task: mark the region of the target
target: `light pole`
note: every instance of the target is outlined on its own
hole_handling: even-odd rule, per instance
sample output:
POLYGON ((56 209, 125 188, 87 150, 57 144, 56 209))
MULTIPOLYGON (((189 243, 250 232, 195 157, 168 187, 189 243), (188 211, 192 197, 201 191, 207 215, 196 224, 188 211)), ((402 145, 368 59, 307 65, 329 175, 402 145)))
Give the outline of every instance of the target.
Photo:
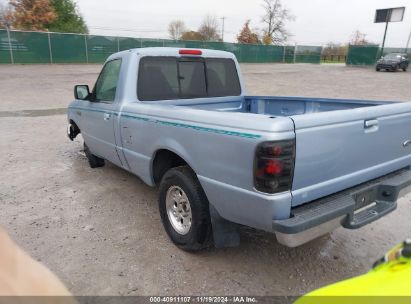
POLYGON ((386 37, 389 23, 388 19, 389 20, 388 18, 387 18, 385 29, 383 40, 381 50, 381 56, 385 55, 384 54, 384 52, 386 37))
POLYGON ((408 50, 411 38, 411 30, 407 41, 407 42, 405 50, 405 53, 408 54, 408 50))

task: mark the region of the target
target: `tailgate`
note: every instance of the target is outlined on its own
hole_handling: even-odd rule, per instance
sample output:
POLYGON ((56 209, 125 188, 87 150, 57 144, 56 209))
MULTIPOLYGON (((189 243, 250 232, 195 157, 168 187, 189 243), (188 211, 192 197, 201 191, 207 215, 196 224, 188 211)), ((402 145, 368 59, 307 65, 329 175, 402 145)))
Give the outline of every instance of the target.
POLYGON ((295 124, 296 142, 296 155, 294 177, 292 189, 293 200, 292 205, 296 206, 345 189, 411 165, 411 103, 390 103, 386 104, 355 109, 291 116, 295 124))

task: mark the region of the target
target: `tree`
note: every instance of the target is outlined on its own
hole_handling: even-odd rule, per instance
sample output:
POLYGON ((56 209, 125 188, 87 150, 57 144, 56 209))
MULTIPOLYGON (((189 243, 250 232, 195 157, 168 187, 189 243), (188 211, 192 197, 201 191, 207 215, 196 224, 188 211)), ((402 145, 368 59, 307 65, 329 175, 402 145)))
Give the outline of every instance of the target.
POLYGON ((11 0, 10 3, 14 9, 12 15, 12 24, 14 28, 24 30, 45 30, 48 28, 49 24, 56 20, 57 15, 49 0, 11 0))
POLYGON ((7 27, 7 24, 10 25, 12 21, 12 12, 10 6, 7 6, 1 3, 0 4, 0 28, 3 27, 7 27))
POLYGON ((203 20, 203 21, 198 30, 198 31, 204 38, 204 40, 211 41, 221 41, 221 38, 218 32, 219 32, 219 25, 215 16, 207 15, 203 20))
POLYGON ((331 55, 344 56, 346 55, 348 50, 348 46, 346 45, 330 42, 323 48, 322 55, 329 56, 331 55))
POLYGON ((285 43, 291 34, 287 31, 285 26, 287 21, 294 20, 294 17, 288 9, 282 6, 281 0, 263 0, 263 6, 265 13, 262 18, 262 22, 265 23, 266 27, 263 34, 263 40, 265 44, 275 44, 280 45, 285 43))
POLYGON ((179 20, 174 20, 176 21, 172 21, 169 25, 168 30, 170 38, 174 40, 179 40, 186 31, 185 25, 183 21, 179 20))
POLYGON ((351 45, 366 45, 371 43, 365 38, 366 36, 367 35, 363 33, 358 30, 356 30, 352 35, 350 42, 351 45))
POLYGON ((181 37, 181 40, 185 40, 190 41, 188 40, 198 41, 205 40, 204 36, 200 33, 195 31, 186 31, 188 32, 184 32, 181 37))
POLYGON ((272 37, 266 33, 263 34, 263 39, 262 41, 264 45, 271 45, 273 42, 272 37))
POLYGON ((259 40, 258 36, 256 33, 252 32, 249 26, 250 22, 250 20, 247 20, 244 25, 241 31, 237 37, 237 39, 238 43, 243 44, 257 44, 261 43, 259 40))
POLYGON ((51 31, 58 32, 81 33, 88 33, 88 29, 86 24, 83 18, 79 12, 76 3, 73 2, 73 0, 51 0, 51 4, 57 14, 57 18, 49 24, 48 29, 51 31))

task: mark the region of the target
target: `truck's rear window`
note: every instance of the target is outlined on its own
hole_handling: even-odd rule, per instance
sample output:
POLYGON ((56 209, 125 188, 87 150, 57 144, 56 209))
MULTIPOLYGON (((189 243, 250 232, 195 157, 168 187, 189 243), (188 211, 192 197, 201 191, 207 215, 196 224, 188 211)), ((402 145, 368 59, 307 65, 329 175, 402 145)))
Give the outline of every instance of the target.
POLYGON ((199 59, 167 57, 143 57, 140 62, 137 91, 139 100, 144 101, 151 101, 177 99, 183 99, 209 97, 236 96, 241 95, 241 88, 235 63, 232 59, 216 58, 203 58, 199 59))

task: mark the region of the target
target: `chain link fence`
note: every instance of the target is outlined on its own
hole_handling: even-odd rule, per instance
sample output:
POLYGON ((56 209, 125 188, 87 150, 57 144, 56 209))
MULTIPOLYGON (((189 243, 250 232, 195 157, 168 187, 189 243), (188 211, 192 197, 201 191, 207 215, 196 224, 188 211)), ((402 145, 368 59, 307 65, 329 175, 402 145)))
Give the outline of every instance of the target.
POLYGON ((102 63, 110 54, 120 51, 135 48, 152 47, 204 48, 228 51, 234 53, 240 62, 249 63, 309 63, 320 64, 321 58, 322 46, 297 46, 250 45, 220 42, 198 41, 178 41, 162 39, 153 39, 118 37, 72 34, 62 33, 40 32, 12 31, 0 30, 0 63, 6 64, 15 63, 23 64, 32 63, 102 63))
MULTIPOLYGON (((348 51, 346 63, 348 65, 361 65, 365 66, 370 65, 374 65, 381 55, 381 48, 377 45, 350 45, 348 51)), ((403 48, 384 48, 383 55, 390 53, 404 53, 407 51, 403 48)), ((411 57, 411 50, 408 50, 408 56, 411 57)))

